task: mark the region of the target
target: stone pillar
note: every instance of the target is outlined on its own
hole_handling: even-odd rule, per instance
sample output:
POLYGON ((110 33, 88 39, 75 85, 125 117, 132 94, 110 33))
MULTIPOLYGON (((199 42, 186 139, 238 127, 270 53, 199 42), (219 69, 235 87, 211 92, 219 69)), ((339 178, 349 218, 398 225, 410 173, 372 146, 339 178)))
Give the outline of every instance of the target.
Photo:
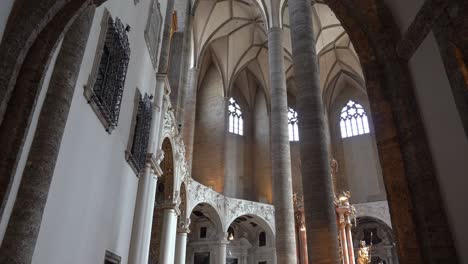
POLYGON ((319 71, 312 22, 311 2, 307 0, 288 0, 289 11, 295 80, 298 88, 297 99, 299 124, 302 178, 303 185, 307 190, 304 194, 304 203, 308 245, 309 263, 339 263, 336 216, 330 175, 328 141, 327 133, 328 133, 319 79, 319 71))
POLYGON ((147 162, 144 174, 140 178, 138 187, 137 200, 135 208, 130 252, 129 257, 129 263, 148 263, 149 252, 151 237, 151 233, 153 218, 157 181, 158 177, 162 175, 162 171, 158 170, 158 175, 159 176, 154 175, 151 169, 151 164, 147 162))
POLYGON ((347 223, 341 222, 343 223, 340 223, 340 233, 341 248, 343 255, 343 264, 350 264, 349 259, 349 253, 348 255, 349 250, 347 242, 346 224, 347 223))
POLYGON ((159 261, 160 264, 174 264, 176 237, 177 218, 178 212, 177 214, 177 209, 172 206, 168 206, 163 209, 163 220, 161 232, 161 239, 159 261))
POLYGON ((308 264, 307 245, 306 230, 304 229, 300 229, 299 233, 300 237, 299 238, 300 244, 300 248, 301 260, 302 260, 301 264, 308 264))
POLYGON ((222 237, 219 243, 217 259, 216 264, 226 264, 226 260, 227 254, 226 255, 227 248, 227 244, 230 242, 226 239, 227 233, 223 233, 222 236, 222 237))
POLYGON ((288 130, 288 118, 287 97, 285 75, 283 61, 282 32, 281 28, 271 28, 268 33, 269 61, 269 73, 271 96, 271 150, 273 190, 273 198, 275 209, 276 237, 277 263, 282 264, 297 263, 294 213, 293 204, 292 181, 291 172, 290 149, 288 130))
POLYGON ((31 263, 37 240, 57 159, 75 88, 95 11, 95 6, 90 6, 78 16, 65 35, 54 68, 46 96, 39 118, 37 126, 14 206, 5 235, 0 248, 0 263, 31 263))
POLYGON ((154 155, 159 139, 159 132, 162 128, 161 122, 162 112, 162 104, 164 93, 164 75, 158 75, 154 94, 153 109, 153 115, 150 132, 150 138, 147 151, 149 153, 144 173, 139 180, 137 196, 137 200, 135 208, 132 234, 131 247, 129 255, 129 263, 148 263, 152 227, 154 210, 157 181, 157 177, 161 177, 163 173, 159 165, 164 155, 163 151, 159 151, 156 158, 154 155))
POLYGON ((190 233, 189 227, 190 223, 190 219, 184 219, 186 220, 179 221, 179 226, 177 230, 176 244, 175 259, 175 264, 185 264, 186 262, 186 257, 187 241, 188 233, 190 233))
POLYGON ((353 245, 351 229, 351 224, 349 220, 348 219, 348 223, 346 225, 346 234, 348 249, 349 259, 349 263, 351 264, 355 264, 355 257, 353 245))
POLYGON ((184 112, 184 124, 182 128, 182 132, 184 141, 186 146, 186 158, 188 165, 188 171, 191 172, 192 164, 193 151, 195 132, 196 114, 196 110, 198 82, 198 72, 199 72, 197 68, 191 68, 188 72, 185 91, 184 104, 185 105, 184 112))

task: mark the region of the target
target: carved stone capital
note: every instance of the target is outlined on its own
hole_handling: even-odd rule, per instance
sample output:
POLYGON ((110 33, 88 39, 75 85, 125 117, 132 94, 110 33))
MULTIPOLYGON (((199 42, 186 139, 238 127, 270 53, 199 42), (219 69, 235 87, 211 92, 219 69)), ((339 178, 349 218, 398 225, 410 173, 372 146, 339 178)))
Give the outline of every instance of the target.
POLYGON ((187 218, 178 221, 177 233, 185 233, 189 234, 190 233, 190 229, 189 229, 191 221, 189 218, 187 218))
MULTIPOLYGON (((163 172, 159 165, 160 163, 159 158, 156 158, 154 154, 153 156, 153 153, 148 153, 147 156, 147 160, 146 158, 147 163, 153 171, 153 172, 156 177, 157 178, 162 176, 163 174, 163 172)), ((164 156, 162 149, 161 152, 162 152, 162 156, 164 156)), ((160 152, 159 152, 158 153, 160 156, 161 154, 160 152)))
POLYGON ((171 201, 167 201, 157 206, 163 210, 174 210, 177 216, 181 215, 180 214, 180 211, 178 207, 178 204, 171 201))

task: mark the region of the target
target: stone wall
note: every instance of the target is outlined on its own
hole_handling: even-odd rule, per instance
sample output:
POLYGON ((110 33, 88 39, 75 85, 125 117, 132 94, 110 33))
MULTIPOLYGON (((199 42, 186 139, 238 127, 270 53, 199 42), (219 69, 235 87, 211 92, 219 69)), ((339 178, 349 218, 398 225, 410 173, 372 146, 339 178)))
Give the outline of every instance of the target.
POLYGON ((199 88, 197 99, 197 109, 195 129, 194 151, 192 165, 192 174, 194 179, 207 186, 211 186, 218 192, 223 193, 224 189, 224 157, 226 129, 226 102, 223 92, 223 84, 221 76, 216 68, 213 65, 208 71, 199 88))

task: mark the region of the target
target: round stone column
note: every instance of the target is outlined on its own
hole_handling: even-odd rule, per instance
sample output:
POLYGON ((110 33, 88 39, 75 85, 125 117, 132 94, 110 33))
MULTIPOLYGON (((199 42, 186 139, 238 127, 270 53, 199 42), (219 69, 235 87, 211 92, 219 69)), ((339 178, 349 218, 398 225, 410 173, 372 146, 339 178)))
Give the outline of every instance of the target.
POLYGON ((341 224, 340 222, 340 235, 341 247, 343 254, 343 264, 350 264, 349 261, 349 250, 347 242, 346 227, 346 223, 342 222, 341 224))
POLYGON ((50 187, 53 179, 55 167, 61 145, 62 139, 74 93, 95 11, 94 5, 87 8, 77 17, 64 36, 61 48, 57 57, 44 103, 40 113, 38 122, 16 199, 0 249, 0 263, 31 263, 39 233, 50 187))
POLYGON ((186 220, 179 221, 179 226, 177 230, 176 244, 175 259, 175 264, 185 264, 186 262, 186 255, 187 241, 188 233, 190 233, 189 225, 190 223, 190 219, 184 219, 186 220))
POLYGON ((288 1, 295 80, 298 89, 296 101, 298 109, 302 179, 302 183, 304 187, 304 204, 308 246, 308 258, 310 263, 339 263, 337 227, 329 164, 328 133, 325 117, 325 113, 319 79, 319 69, 315 45, 316 41, 313 33, 311 1, 307 0, 290 0, 288 1))
POLYGON ((350 219, 348 219, 348 222, 346 226, 346 232, 348 251, 349 259, 349 263, 351 264, 355 264, 355 257, 353 243, 351 228, 352 227, 350 219))
MULTIPOLYGON (((154 209, 156 189, 158 177, 152 173, 151 165, 147 162, 144 174, 140 177, 139 181, 136 206, 135 207, 133 227, 131 244, 131 248, 129 256, 129 263, 148 263, 149 252, 150 246, 152 225, 154 209)), ((161 176, 162 172, 158 175, 161 176)))
POLYGON ((282 32, 281 28, 270 28, 268 35, 269 67, 269 74, 271 98, 271 155, 273 190, 273 198, 275 209, 276 235, 277 264, 282 264, 297 263, 294 213, 293 202, 289 136, 288 133, 288 115, 287 96, 285 76, 283 61, 282 32))
POLYGON ((217 264, 226 264, 226 258, 227 254, 226 253, 227 249, 227 245, 229 242, 225 239, 224 239, 219 242, 219 243, 217 259, 217 264))
POLYGON ((186 158, 188 165, 188 171, 191 172, 192 165, 193 149, 195 133, 196 111, 197 96, 197 92, 198 72, 199 72, 197 68, 193 68, 188 71, 186 85, 185 97, 184 102, 185 106, 184 111, 184 124, 182 128, 182 132, 184 141, 186 148, 186 158))
POLYGON ((177 216, 178 214, 176 208, 173 206, 166 206, 163 210, 163 220, 161 232, 161 240, 159 260, 159 264, 174 264, 175 250, 176 238, 177 216))

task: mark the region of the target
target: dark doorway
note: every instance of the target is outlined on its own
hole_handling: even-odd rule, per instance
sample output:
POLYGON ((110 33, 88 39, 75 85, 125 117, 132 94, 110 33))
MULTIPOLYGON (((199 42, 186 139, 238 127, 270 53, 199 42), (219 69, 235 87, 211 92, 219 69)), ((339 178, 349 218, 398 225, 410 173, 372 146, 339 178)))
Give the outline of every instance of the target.
POLYGON ((227 258, 226 260, 226 264, 238 264, 238 259, 236 258, 227 258))
POLYGON ((194 264, 209 264, 210 262, 210 253, 208 252, 196 252, 194 256, 194 264))

